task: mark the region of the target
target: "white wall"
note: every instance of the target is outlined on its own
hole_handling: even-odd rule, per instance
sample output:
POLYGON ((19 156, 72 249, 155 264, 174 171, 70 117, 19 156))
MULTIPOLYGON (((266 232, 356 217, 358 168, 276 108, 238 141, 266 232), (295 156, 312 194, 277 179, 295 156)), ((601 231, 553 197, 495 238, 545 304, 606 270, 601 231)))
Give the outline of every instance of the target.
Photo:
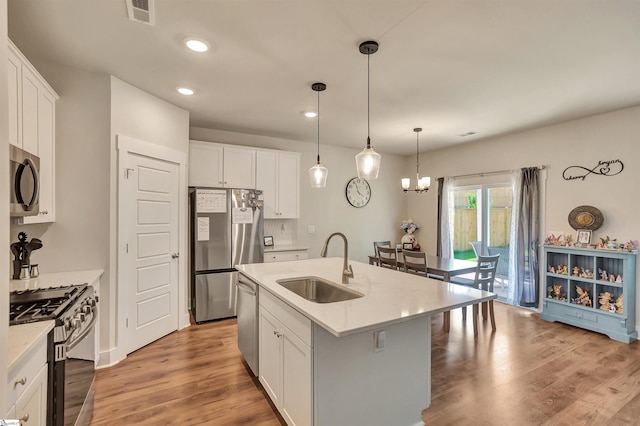
MULTIPOLYGON (((325 239, 333 232, 343 232, 349 240, 349 257, 355 261, 368 262, 367 255, 374 253, 372 241, 383 240, 399 241, 401 234, 400 226, 405 214, 405 194, 401 191, 400 180, 404 165, 404 157, 387 154, 382 154, 382 163, 379 179, 370 182, 372 195, 369 205, 358 209, 349 205, 345 197, 345 188, 348 180, 356 175, 355 155, 360 151, 321 144, 320 149, 321 161, 329 170, 327 187, 322 189, 312 189, 309 184, 308 169, 315 164, 317 153, 317 142, 301 142, 289 140, 192 127, 189 139, 298 152, 302 153, 300 171, 301 217, 296 220, 276 220, 277 224, 294 227, 290 234, 297 236, 297 244, 309 246, 309 258, 318 257, 325 239), (307 231, 307 226, 315 226, 315 233, 310 235, 307 231)), ((328 256, 342 256, 342 242, 332 240, 328 256)))
MULTIPOLYGON (((623 243, 631 239, 640 240, 640 230, 637 219, 640 203, 638 188, 640 181, 640 159, 637 136, 640 132, 640 106, 617 111, 478 142, 421 154, 420 165, 432 178, 544 165, 546 169, 546 211, 542 217, 544 234, 554 231, 571 232, 575 238, 576 232, 569 226, 568 215, 573 208, 582 205, 592 205, 602 211, 605 219, 603 226, 594 232, 592 241, 607 235, 623 243), (612 177, 589 175, 583 180, 564 181, 562 174, 567 167, 577 165, 592 168, 596 166, 599 160, 611 160, 620 159, 624 165, 623 173, 612 177)), ((437 184, 427 197, 411 197, 408 206, 408 212, 414 219, 429 224, 431 231, 425 239, 427 250, 435 252, 436 236, 437 184)), ((636 309, 636 324, 640 324, 640 309, 636 309)), ((635 280, 640 284, 640 267, 635 280)), ((640 292, 638 292, 636 305, 640 306, 640 292)), ((413 162, 408 158, 405 164, 409 165, 413 162)))
MULTIPOLYGON (((109 283, 110 305, 107 319, 108 323, 108 342, 102 341, 101 365, 106 365, 119 361, 125 355, 123 342, 117 330, 123 330, 123 316, 118 314, 117 302, 118 298, 117 267, 117 182, 118 178, 117 149, 117 135, 125 135, 144 142, 165 147, 184 155, 185 161, 188 155, 189 116, 188 112, 116 78, 111 76, 111 106, 110 197, 110 255, 109 270, 112 278, 109 283)), ((180 318, 188 318, 186 294, 188 283, 187 267, 184 257, 180 261, 179 274, 180 280, 179 285, 182 305, 179 314, 180 318)), ((187 197, 185 177, 185 190, 181 202, 179 224, 180 234, 178 238, 181 251, 186 251, 188 237, 186 215, 187 197)))

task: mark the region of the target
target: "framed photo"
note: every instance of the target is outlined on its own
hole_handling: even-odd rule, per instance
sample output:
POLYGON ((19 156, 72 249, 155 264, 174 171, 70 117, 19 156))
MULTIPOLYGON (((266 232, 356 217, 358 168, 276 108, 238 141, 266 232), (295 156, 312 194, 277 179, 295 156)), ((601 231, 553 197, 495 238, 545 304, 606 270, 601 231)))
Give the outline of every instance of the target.
POLYGON ((587 245, 591 243, 592 231, 590 230, 583 229, 579 229, 577 232, 577 242, 581 244, 587 245))
POLYGON ((264 236, 263 238, 265 247, 270 247, 274 246, 274 243, 273 236, 264 236))
POLYGON ((403 243, 403 247, 401 247, 405 250, 413 250, 413 244, 411 243, 403 243))

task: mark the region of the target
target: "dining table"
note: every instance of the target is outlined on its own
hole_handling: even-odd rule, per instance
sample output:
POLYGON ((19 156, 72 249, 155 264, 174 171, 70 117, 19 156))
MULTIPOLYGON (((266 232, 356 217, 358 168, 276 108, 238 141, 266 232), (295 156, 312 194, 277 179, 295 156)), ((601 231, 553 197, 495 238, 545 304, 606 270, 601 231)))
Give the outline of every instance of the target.
MULTIPOLYGON (((443 282, 444 281, 450 282, 451 277, 475 272, 478 262, 451 258, 446 258, 438 256, 427 255, 427 270, 428 274, 442 277, 443 282)), ((378 265, 377 256, 369 255, 369 265, 378 265)), ((401 268, 405 267, 402 261, 398 260, 398 266, 401 268)))

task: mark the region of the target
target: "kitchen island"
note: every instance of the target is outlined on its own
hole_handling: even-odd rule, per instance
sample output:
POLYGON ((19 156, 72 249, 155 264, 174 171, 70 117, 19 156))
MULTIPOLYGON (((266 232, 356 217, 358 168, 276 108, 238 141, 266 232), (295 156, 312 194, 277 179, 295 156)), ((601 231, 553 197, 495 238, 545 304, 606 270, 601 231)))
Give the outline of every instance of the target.
POLYGON ((421 412, 430 405, 431 316, 456 308, 495 299, 495 294, 352 261, 354 275, 347 287, 363 295, 356 299, 331 303, 315 303, 301 297, 279 284, 276 280, 315 275, 338 284, 342 278, 343 258, 329 258, 267 264, 238 265, 239 272, 257 283, 259 287, 259 359, 259 380, 288 424, 321 426, 354 424, 407 426, 422 425, 421 412))

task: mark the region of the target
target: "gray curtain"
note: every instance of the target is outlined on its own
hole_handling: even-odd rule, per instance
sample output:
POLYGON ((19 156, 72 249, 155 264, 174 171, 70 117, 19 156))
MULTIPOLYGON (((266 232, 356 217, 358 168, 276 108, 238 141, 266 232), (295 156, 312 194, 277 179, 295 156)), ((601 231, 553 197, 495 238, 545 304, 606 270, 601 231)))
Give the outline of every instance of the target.
POLYGON ((516 188, 517 200, 517 228, 515 254, 515 288, 516 298, 520 306, 537 308, 539 304, 538 260, 539 212, 539 196, 538 175, 539 169, 535 167, 521 169, 521 178, 519 182, 520 187, 516 188))

